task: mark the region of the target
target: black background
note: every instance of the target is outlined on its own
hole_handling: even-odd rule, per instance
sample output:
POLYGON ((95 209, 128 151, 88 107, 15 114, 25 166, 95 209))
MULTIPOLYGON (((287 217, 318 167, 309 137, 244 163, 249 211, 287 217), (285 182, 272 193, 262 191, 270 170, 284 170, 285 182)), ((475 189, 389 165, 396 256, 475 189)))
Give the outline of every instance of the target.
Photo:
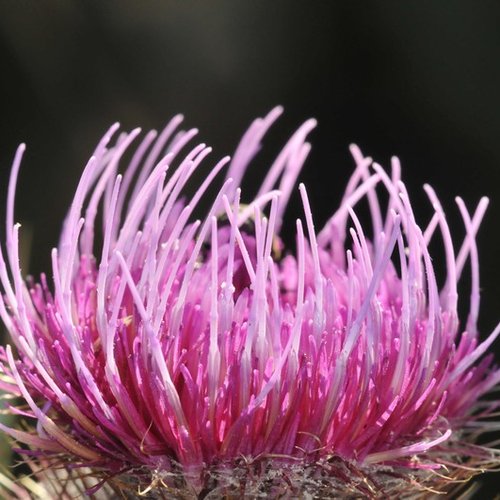
MULTIPOLYGON (((283 1, 74 1, 0 1, 0 199, 5 199, 8 174, 17 143, 27 141, 28 149, 20 176, 16 213, 25 233, 25 270, 35 274, 49 267, 50 248, 56 244, 61 222, 83 167, 96 142, 111 123, 118 120, 126 127, 160 128, 174 113, 184 112, 187 125, 200 127, 200 139, 214 146, 213 160, 233 151, 247 124, 277 104, 283 104, 287 112, 265 142, 270 150, 258 159, 252 177, 258 179, 287 136, 307 117, 316 117, 320 124, 311 136, 313 150, 301 178, 307 184, 318 225, 335 209, 353 166, 347 148, 352 141, 385 166, 394 153, 402 159, 404 178, 424 223, 429 213, 421 187, 425 181, 436 187, 458 241, 463 233, 453 197, 459 193, 472 208, 482 195, 491 197, 491 205, 479 236, 483 296, 480 326, 485 336, 500 318, 498 307, 499 290, 500 150, 497 143, 500 129, 500 2, 496 1, 283 1)), ((290 210, 289 227, 300 212, 296 194, 290 210)), ((483 494, 497 492, 495 476, 490 476, 483 494)), ((442 276, 443 267, 439 251, 434 262, 442 276)), ((466 310, 468 290, 466 286, 460 309, 466 310)))

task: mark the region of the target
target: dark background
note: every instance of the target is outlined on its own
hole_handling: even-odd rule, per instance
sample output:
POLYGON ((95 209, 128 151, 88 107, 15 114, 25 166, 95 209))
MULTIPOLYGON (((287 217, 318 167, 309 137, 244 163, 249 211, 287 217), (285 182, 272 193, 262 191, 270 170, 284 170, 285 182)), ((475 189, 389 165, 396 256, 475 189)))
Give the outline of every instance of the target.
MULTIPOLYGON (((49 250, 56 244, 61 223, 81 171, 96 142, 111 123, 118 120, 126 127, 160 128, 174 113, 184 112, 187 125, 200 127, 200 138, 215 147, 215 158, 232 152, 249 122, 280 103, 287 111, 266 142, 272 156, 286 138, 306 117, 316 117, 320 124, 311 137, 314 148, 302 176, 308 187, 318 225, 335 209, 353 165, 347 150, 352 141, 385 166, 394 153, 402 158, 404 179, 425 222, 429 213, 421 187, 426 181, 435 187, 447 211, 454 234, 463 235, 453 196, 459 193, 472 208, 483 194, 491 196, 491 205, 479 236, 483 294, 480 326, 485 336, 499 320, 500 267, 497 263, 500 246, 500 150, 497 143, 500 130, 500 2, 496 1, 294 1, 84 1, 55 1, 0 1, 0 199, 5 199, 7 176, 17 143, 27 141, 28 149, 20 176, 16 212, 25 234, 25 247, 31 249, 23 267, 34 275, 49 267, 49 250)), ((257 162, 254 179, 263 172, 271 156, 265 154, 257 162)), ((486 494, 496 492, 496 476, 488 477, 486 494)), ((296 195, 289 221, 299 213, 296 195)), ((444 273, 440 257, 434 263, 444 273)), ((461 306, 467 306, 467 288, 461 306)))

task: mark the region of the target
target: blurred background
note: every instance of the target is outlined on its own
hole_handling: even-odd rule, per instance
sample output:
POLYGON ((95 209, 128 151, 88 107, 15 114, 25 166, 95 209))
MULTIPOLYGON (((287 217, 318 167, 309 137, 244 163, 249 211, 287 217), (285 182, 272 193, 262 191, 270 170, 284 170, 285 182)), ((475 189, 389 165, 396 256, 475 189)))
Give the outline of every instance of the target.
MULTIPOLYGON (((184 112, 187 126, 200 127, 200 139, 214 146, 213 160, 233 151, 249 122, 280 103, 287 111, 264 143, 269 149, 256 160, 254 180, 261 174, 294 128, 311 115, 320 121, 311 138, 313 149, 301 178, 308 187, 318 227, 336 207, 353 166, 347 147, 352 141, 386 167, 394 154, 401 158, 405 180, 424 223, 430 212, 421 187, 425 181, 434 186, 446 209, 454 234, 464 235, 453 197, 459 193, 472 208, 484 194, 492 200, 479 236, 483 296, 480 326, 485 336, 499 320, 500 268, 497 261, 500 250, 500 149, 497 144, 500 130, 500 1, 435 2, 430 0, 369 2, 349 1, 166 1, 72 1, 12 2, 4 0, 0 2, 0 201, 5 199, 11 161, 18 143, 26 141, 28 148, 19 178, 16 217, 23 225, 26 252, 24 270, 34 274, 50 269, 49 251, 57 242, 61 222, 85 162, 104 131, 118 119, 127 130, 140 124, 144 129, 161 127, 174 113, 184 112)), ((481 494, 496 492, 498 477, 488 476, 481 494)), ((290 229, 300 210, 296 195, 290 210, 290 229)), ((461 306, 465 310, 468 301, 466 288, 461 306)), ((443 272, 439 257, 434 264, 443 272)), ((0 217, 3 222, 4 208, 1 202, 0 217)), ((500 359, 500 341, 495 346, 500 359)))

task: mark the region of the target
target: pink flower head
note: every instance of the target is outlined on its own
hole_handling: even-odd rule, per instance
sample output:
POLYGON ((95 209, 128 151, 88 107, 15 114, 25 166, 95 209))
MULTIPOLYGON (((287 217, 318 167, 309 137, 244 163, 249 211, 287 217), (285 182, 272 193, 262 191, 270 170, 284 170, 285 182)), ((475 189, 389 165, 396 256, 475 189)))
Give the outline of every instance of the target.
POLYGON ((177 131, 182 117, 174 117, 158 136, 152 130, 134 147, 141 130, 117 135, 117 124, 104 136, 84 170, 65 221, 58 248, 52 251, 52 279, 24 280, 19 264, 18 225, 13 222, 15 185, 24 146, 16 153, 8 194, 5 253, 0 256, 0 278, 3 290, 0 313, 14 343, 0 350, 0 389, 23 399, 24 407, 8 407, 35 425, 30 431, 0 425, 0 429, 28 447, 23 454, 65 468, 70 476, 81 468, 103 480, 93 489, 114 487, 176 495, 185 490, 204 495, 316 492, 375 496, 409 488, 449 488, 451 482, 498 459, 494 451, 467 443, 490 426, 486 418, 499 404, 477 400, 500 381, 500 373, 485 353, 500 332, 500 326, 482 343, 476 327, 479 308, 479 265, 475 237, 488 202, 484 197, 471 214, 459 197, 456 201, 466 229, 463 241, 456 249, 442 207, 432 188, 424 186, 434 212, 428 225, 418 225, 395 157, 388 172, 351 146, 356 166, 339 207, 322 230, 316 231, 306 188, 298 186, 305 216, 296 222, 296 251, 284 248, 279 236, 287 203, 310 148, 306 138, 316 122, 308 120, 293 135, 270 168, 255 199, 243 201, 240 187, 247 167, 260 148, 263 136, 282 111, 279 107, 252 124, 231 159, 226 157, 207 170, 210 149, 203 144, 188 147, 197 131, 177 131), (464 324, 457 318, 457 284, 468 261, 471 275, 470 312, 464 324), (447 279, 439 286, 428 245, 434 237, 443 241, 447 279), (355 210, 366 199, 372 225, 363 228, 355 210), (193 217, 202 198, 212 204, 200 221, 193 217), (188 197, 185 186, 195 174, 203 180, 188 197), (102 243, 96 241, 93 230, 102 216, 102 243), (215 178, 225 168, 226 180, 214 190, 215 178), (449 481, 434 472, 446 465, 449 481), (124 154, 134 150, 124 169, 124 154))

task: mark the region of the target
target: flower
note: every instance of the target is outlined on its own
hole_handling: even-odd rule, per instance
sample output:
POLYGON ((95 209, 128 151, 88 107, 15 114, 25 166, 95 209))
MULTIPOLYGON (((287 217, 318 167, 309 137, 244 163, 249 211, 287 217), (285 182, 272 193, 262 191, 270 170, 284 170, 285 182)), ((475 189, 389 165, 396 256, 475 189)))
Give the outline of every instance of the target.
POLYGON ((24 406, 8 408, 34 424, 33 429, 0 428, 24 446, 23 455, 65 470, 69 478, 89 469, 99 481, 87 487, 91 493, 104 486, 146 494, 249 495, 306 492, 373 496, 445 488, 498 460, 498 452, 470 444, 477 434, 493 428, 487 418, 498 406, 498 401, 477 402, 500 381, 500 372, 485 353, 500 332, 500 325, 481 344, 477 329, 479 305, 479 267, 475 237, 488 203, 484 197, 471 215, 460 198, 456 199, 467 233, 457 254, 438 196, 428 185, 424 187, 434 211, 425 230, 417 224, 395 157, 389 173, 351 146, 356 166, 339 208, 321 231, 316 232, 306 188, 299 185, 305 220, 296 220, 296 254, 285 248, 279 236, 285 209, 310 147, 306 137, 316 124, 310 119, 296 131, 269 170, 255 199, 243 205, 240 183, 267 130, 282 112, 278 107, 252 124, 232 157, 218 162, 186 201, 185 187, 211 151, 202 143, 183 154, 197 130, 177 131, 182 117, 174 117, 157 138, 154 130, 145 135, 124 170, 120 167, 141 130, 117 135, 117 124, 102 139, 82 174, 63 228, 58 248, 52 251, 52 279, 24 280, 20 267, 18 245, 19 225, 13 222, 15 186, 24 146, 16 153, 8 192, 5 255, 0 255, 0 278, 3 289, 0 312, 14 345, 0 350, 1 390, 24 401, 24 406), (468 258, 472 275, 469 316, 463 328, 457 316, 457 285, 468 258), (439 289, 428 244, 438 232, 442 237, 446 268, 445 284, 439 289), (194 220, 195 209, 227 164, 227 176, 202 220, 194 220), (372 230, 363 227, 354 209, 367 199, 372 230), (98 243, 93 232, 102 214, 102 243, 98 243))

